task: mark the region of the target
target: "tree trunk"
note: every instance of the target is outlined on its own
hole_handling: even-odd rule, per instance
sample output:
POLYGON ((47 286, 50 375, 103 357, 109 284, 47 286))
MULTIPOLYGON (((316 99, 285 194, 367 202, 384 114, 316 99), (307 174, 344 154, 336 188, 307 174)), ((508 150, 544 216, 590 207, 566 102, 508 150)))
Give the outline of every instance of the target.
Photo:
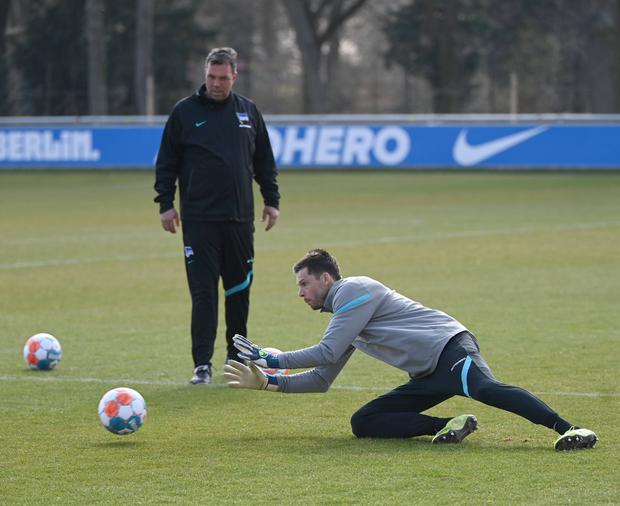
MULTIPOLYGON (((337 113, 343 111, 343 105, 342 86, 340 80, 341 74, 340 70, 341 64, 340 52, 341 30, 334 30, 328 41, 328 50, 326 58, 326 91, 329 97, 329 113, 337 113)), ((332 9, 331 16, 332 20, 338 18, 341 14, 341 2, 334 2, 332 9)))
POLYGON ((8 101, 7 85, 9 60, 6 41, 6 36, 10 7, 10 0, 0 1, 0 95, 0 115, 4 115, 8 114, 10 105, 8 101))
POLYGON ((615 28, 614 32, 615 44, 615 52, 614 50, 615 58, 615 84, 614 88, 615 92, 615 112, 620 113, 620 0, 616 0, 615 5, 615 28))
POLYGON ((229 33, 226 38, 221 40, 220 45, 233 47, 238 53, 238 66, 239 78, 235 84, 235 90, 239 93, 249 97, 253 97, 254 68, 253 69, 254 53, 256 44, 255 35, 256 29, 255 0, 243 0, 236 3, 238 9, 225 8, 221 14, 220 21, 227 26, 235 26, 236 29, 229 33))
POLYGON ((151 115, 155 114, 155 101, 154 82, 152 58, 154 35, 154 0, 137 0, 136 9, 136 22, 135 63, 134 85, 136 108, 138 114, 143 115, 151 115))
POLYGON ((5 53, 6 39, 6 29, 8 24, 8 20, 11 4, 11 0, 2 0, 0 3, 0 57, 4 57, 5 53))
POLYGON ((439 35, 438 45, 439 59, 439 72, 436 93, 435 108, 435 112, 440 113, 451 113, 456 111, 458 100, 456 94, 456 49, 455 44, 456 28, 456 19, 455 4, 454 0, 448 0, 443 25, 438 27, 439 35))
POLYGON ((28 13, 31 6, 29 0, 12 3, 8 16, 6 30, 7 35, 14 33, 5 39, 5 50, 7 66, 7 80, 6 84, 7 102, 7 113, 13 115, 32 115, 39 112, 34 110, 33 105, 33 101, 27 98, 23 92, 24 91, 23 76, 21 71, 15 63, 15 58, 14 54, 18 40, 18 34, 22 34, 28 13))
POLYGON ((261 10, 260 26, 262 45, 263 50, 267 57, 267 61, 271 60, 278 50, 278 40, 275 23, 274 22, 276 14, 276 5, 274 4, 274 0, 266 0, 261 10))
MULTIPOLYGON (((296 41, 301 54, 304 104, 304 111, 308 113, 320 113, 325 111, 330 99, 330 86, 337 86, 336 82, 329 81, 327 71, 328 63, 324 61, 323 46, 338 40, 338 33, 349 18, 365 4, 367 0, 352 0, 348 2, 341 0, 323 1, 319 3, 313 3, 308 0, 282 0, 290 22, 296 33, 296 41)), ((333 44, 332 49, 338 52, 331 55, 332 61, 338 62, 339 50, 339 44, 333 44)))
POLYGON ((301 53, 302 65, 302 84, 304 107, 304 112, 309 113, 321 112, 327 100, 327 95, 321 70, 321 46, 316 29, 312 25, 309 13, 303 0, 283 0, 283 4, 296 34, 297 45, 301 53))
POLYGON ((88 46, 88 88, 89 114, 94 115, 104 115, 108 113, 107 96, 106 48, 105 40, 104 23, 104 0, 86 0, 86 34, 88 46))

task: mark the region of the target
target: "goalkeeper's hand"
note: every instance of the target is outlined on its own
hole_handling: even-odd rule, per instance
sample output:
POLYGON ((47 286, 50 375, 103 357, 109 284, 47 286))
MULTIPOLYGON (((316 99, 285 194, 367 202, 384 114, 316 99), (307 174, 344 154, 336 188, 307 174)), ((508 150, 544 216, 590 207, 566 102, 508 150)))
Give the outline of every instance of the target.
POLYGON ((236 334, 233 338, 233 344, 240 352, 238 355, 241 359, 250 361, 261 367, 268 368, 280 368, 278 356, 269 353, 263 350, 260 346, 256 345, 242 335, 236 334))
POLYGON ((273 375, 266 375, 257 365, 252 362, 241 363, 233 360, 228 360, 224 367, 224 376, 229 387, 238 388, 278 391, 278 385, 277 378, 273 375))

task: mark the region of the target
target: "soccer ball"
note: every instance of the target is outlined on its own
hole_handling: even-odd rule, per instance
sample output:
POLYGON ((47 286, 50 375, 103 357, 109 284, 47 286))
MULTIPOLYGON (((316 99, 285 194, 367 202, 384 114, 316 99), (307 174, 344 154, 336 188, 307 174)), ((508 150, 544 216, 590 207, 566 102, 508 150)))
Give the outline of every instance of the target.
MULTIPOLYGON (((286 375, 290 374, 290 369, 282 369, 266 368, 262 369, 265 374, 278 375, 286 375)), ((262 350, 273 355, 277 355, 283 352, 276 348, 271 347, 267 347, 262 350)))
POLYGON ((110 390, 102 397, 99 403, 98 410, 100 421, 107 430, 115 434, 122 435, 134 433, 143 425, 147 413, 145 400, 138 392, 130 388, 122 387, 110 390))
POLYGON ((24 360, 29 367, 36 370, 48 370, 52 369, 57 365, 61 358, 62 353, 60 344, 56 338, 50 334, 46 333, 39 333, 30 337, 25 344, 23 351, 24 360))

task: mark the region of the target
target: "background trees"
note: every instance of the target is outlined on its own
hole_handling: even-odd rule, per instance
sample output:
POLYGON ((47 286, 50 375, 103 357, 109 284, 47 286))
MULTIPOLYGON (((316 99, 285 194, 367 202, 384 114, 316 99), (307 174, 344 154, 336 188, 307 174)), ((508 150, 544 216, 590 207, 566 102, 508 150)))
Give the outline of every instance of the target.
POLYGON ((326 112, 338 107, 339 95, 336 91, 339 84, 340 56, 340 47, 342 40, 342 29, 346 22, 365 4, 367 0, 281 0, 295 33, 295 38, 301 55, 303 104, 305 112, 326 112))
POLYGON ((479 1, 455 0, 421 0, 408 3, 387 13, 384 27, 389 43, 388 62, 401 65, 407 74, 424 78, 431 85, 432 93, 433 111, 439 113, 448 113, 457 112, 470 96, 473 87, 472 80, 477 70, 483 46, 484 28, 487 18, 479 1))
POLYGON ((620 0, 516 0, 509 2, 487 0, 226 0, 5 0, 0 3, 0 115, 166 114, 178 99, 189 94, 202 82, 204 57, 214 45, 232 45, 240 54, 240 76, 236 90, 253 98, 265 113, 325 113, 594 112, 620 112, 620 0))

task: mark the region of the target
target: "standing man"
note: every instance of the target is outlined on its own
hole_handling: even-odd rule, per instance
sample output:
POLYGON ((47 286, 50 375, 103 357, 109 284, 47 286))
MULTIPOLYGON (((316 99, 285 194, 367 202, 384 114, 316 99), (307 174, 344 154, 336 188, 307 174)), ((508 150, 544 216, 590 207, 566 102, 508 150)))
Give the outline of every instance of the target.
POLYGON ((218 283, 221 275, 225 292, 227 358, 236 358, 236 352, 232 340, 234 334, 246 334, 249 309, 249 290, 253 276, 254 249, 253 244, 254 224, 253 179, 258 183, 264 202, 262 217, 268 232, 278 220, 279 197, 276 166, 264 121, 254 102, 231 91, 237 78, 237 53, 231 47, 214 48, 205 60, 205 83, 192 95, 178 102, 169 117, 164 130, 156 163, 155 200, 159 205, 162 228, 173 234, 182 221, 182 226, 186 272, 192 301, 191 331, 194 368, 191 384, 209 384, 211 380, 211 362, 217 330, 218 308, 218 283), (180 216, 174 206, 177 180, 180 194, 180 216))
POLYGON ((444 312, 426 307, 391 290, 375 280, 365 276, 342 278, 336 259, 323 249, 311 251, 294 265, 299 295, 312 309, 334 313, 322 340, 317 345, 273 356, 242 336, 235 336, 234 341, 247 365, 232 360, 225 367, 225 377, 231 387, 260 389, 292 393, 325 392, 356 349, 408 373, 411 378, 408 382, 366 404, 353 415, 351 421, 353 433, 358 437, 405 438, 431 434, 433 444, 458 443, 478 428, 475 415, 466 414, 451 418, 438 418, 421 413, 458 394, 516 414, 561 434, 555 443, 555 450, 569 450, 594 447, 599 438, 591 430, 575 427, 539 399, 524 389, 502 383, 496 380, 481 354, 475 337, 459 322, 444 312), (289 376, 266 375, 257 366, 273 368, 315 368, 309 371, 289 376))

